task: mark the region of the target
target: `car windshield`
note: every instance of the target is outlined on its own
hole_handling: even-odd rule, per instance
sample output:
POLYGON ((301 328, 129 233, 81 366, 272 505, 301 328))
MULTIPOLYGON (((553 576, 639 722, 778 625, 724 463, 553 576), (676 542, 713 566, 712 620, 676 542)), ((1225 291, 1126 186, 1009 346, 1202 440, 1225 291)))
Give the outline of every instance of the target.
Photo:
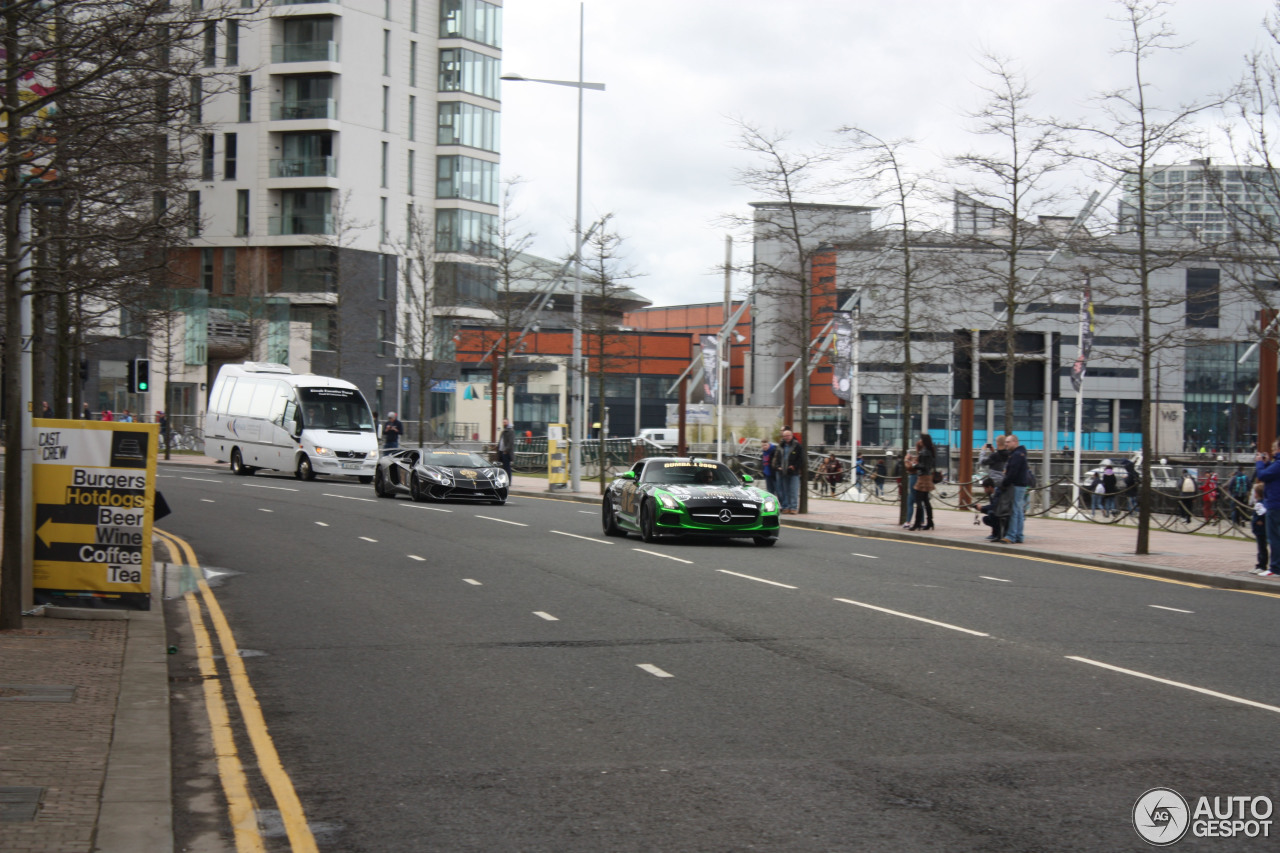
POLYGON ((699 485, 736 486, 740 485, 740 479, 726 466, 714 461, 690 461, 651 462, 644 467, 641 482, 668 485, 699 485))
POLYGON ((298 389, 303 409, 304 427, 311 429, 323 429, 341 431, 373 432, 374 427, 372 415, 365 400, 358 390, 342 388, 318 387, 302 387, 298 389))
POLYGON ((430 451, 422 454, 421 461, 425 464, 446 467, 490 467, 489 463, 482 457, 474 453, 459 451, 430 451))

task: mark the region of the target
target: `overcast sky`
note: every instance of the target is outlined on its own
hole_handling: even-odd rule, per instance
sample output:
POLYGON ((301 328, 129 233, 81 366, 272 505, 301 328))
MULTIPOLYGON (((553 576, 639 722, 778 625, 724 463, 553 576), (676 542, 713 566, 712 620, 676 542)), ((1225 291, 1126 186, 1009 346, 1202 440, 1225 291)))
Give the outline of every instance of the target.
MULTIPOLYGON (((1119 7, 1103 0, 586 0, 585 80, 607 84, 606 92, 585 92, 583 199, 585 224, 612 212, 630 267, 644 275, 631 285, 658 306, 721 300, 726 229, 715 220, 725 214, 745 214, 755 197, 735 183, 735 168, 749 162, 735 147, 734 117, 787 133, 798 148, 834 141, 837 127, 855 124, 884 138, 910 137, 919 142, 917 167, 936 168, 948 157, 983 144, 968 133, 966 114, 982 103, 980 58, 988 51, 1012 58, 1022 67, 1036 92, 1033 110, 1062 117, 1085 115, 1096 92, 1129 85, 1133 67, 1113 50, 1124 42, 1119 7)), ((502 93, 502 167, 504 180, 522 178, 515 206, 522 228, 534 234, 533 252, 561 258, 571 251, 575 188, 577 92, 571 88, 505 81, 502 93)), ((1167 20, 1186 46, 1180 53, 1160 56, 1149 66, 1152 85, 1169 102, 1199 99, 1223 90, 1241 74, 1243 55, 1265 44, 1261 25, 1274 0, 1178 0, 1169 6, 1167 20)), ((579 0, 505 0, 503 73, 577 81, 579 0)), ((750 243, 739 240, 733 248, 738 263, 749 257, 750 243)), ((1079 206, 1070 202, 1058 213, 1074 216, 1079 206)), ((735 296, 745 290, 746 279, 734 278, 735 296)), ((822 199, 862 205, 865 198, 822 199)))

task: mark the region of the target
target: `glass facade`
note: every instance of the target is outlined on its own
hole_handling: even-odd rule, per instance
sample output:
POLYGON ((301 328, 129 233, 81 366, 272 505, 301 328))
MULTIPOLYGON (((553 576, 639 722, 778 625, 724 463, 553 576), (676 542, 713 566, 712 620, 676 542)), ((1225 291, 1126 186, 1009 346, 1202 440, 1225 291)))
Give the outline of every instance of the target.
POLYGON ((442 0, 440 7, 440 38, 463 38, 493 47, 501 47, 502 7, 482 0, 442 0))
POLYGON ((460 145, 493 152, 499 152, 499 112, 463 102, 441 102, 439 106, 437 143, 441 145, 460 145))
POLYGON ((443 92, 464 92, 495 100, 499 97, 500 60, 465 49, 442 49, 440 53, 438 91, 443 92))
POLYGON ((281 291, 299 293, 332 292, 336 291, 336 279, 337 261, 335 250, 329 247, 284 247, 280 249, 282 266, 281 291))
POLYGON ((1186 347, 1184 398, 1184 450, 1195 451, 1202 447, 1210 451, 1251 452, 1256 442, 1256 413, 1246 404, 1258 379, 1258 358, 1256 350, 1242 365, 1237 362, 1248 347, 1248 343, 1225 343, 1186 347))
POLYGON ((436 197, 464 199, 497 205, 499 201, 499 164, 464 156, 451 155, 438 157, 436 197))
POLYGON ((453 209, 443 209, 436 212, 436 250, 442 252, 453 252, 469 254, 485 257, 492 257, 495 252, 494 238, 498 224, 496 215, 467 210, 453 209))
POLYGON ((443 262, 435 264, 435 300, 437 305, 471 305, 491 303, 495 300, 495 289, 496 271, 493 267, 459 262, 443 262))

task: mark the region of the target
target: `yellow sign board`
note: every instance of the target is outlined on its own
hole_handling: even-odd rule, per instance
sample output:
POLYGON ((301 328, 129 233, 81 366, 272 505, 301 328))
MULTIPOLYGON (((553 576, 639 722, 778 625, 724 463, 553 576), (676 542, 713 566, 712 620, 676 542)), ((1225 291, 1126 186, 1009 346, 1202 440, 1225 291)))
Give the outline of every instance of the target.
POLYGON ((567 445, 564 437, 568 426, 564 424, 548 424, 547 456, 548 462, 548 489, 558 489, 567 487, 569 481, 565 453, 567 445))
POLYGON ((159 430, 158 424, 44 419, 33 419, 36 440, 33 480, 35 530, 32 594, 35 603, 78 607, 150 610, 152 521, 154 517, 156 458, 159 430))

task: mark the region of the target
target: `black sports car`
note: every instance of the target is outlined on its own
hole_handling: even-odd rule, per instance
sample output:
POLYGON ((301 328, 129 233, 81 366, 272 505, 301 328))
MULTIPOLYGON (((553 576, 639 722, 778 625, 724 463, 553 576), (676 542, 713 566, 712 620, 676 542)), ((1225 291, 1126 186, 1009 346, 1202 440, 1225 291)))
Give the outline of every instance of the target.
POLYGON ((752 538, 758 546, 771 546, 776 542, 779 531, 779 505, 776 496, 751 485, 751 476, 738 477, 728 466, 711 460, 673 457, 652 457, 639 462, 607 487, 602 505, 602 527, 607 536, 624 536, 630 531, 639 533, 647 543, 667 534, 692 534, 752 538))
POLYGON ((458 501, 487 502, 501 505, 506 501, 510 485, 506 472, 490 463, 478 454, 468 451, 444 449, 400 449, 384 453, 378 460, 374 478, 374 488, 377 496, 389 498, 406 491, 415 501, 458 501))

